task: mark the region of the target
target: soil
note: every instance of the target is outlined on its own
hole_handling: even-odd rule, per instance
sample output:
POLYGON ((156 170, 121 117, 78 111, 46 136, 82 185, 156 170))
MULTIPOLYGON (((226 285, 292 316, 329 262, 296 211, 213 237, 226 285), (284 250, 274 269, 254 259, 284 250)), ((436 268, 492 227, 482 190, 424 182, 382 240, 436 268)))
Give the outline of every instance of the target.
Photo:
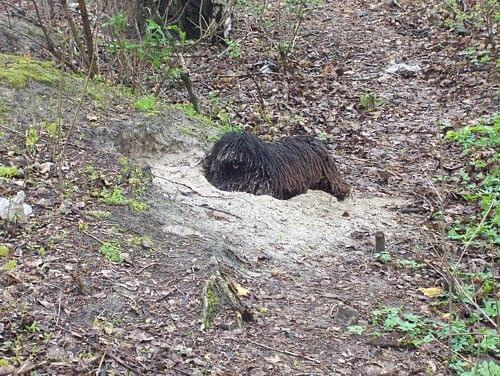
MULTIPOLYGON (((237 62, 225 56, 216 64, 206 57, 193 67, 192 75, 202 98, 214 90, 219 93, 228 112, 250 130, 268 136, 303 133, 325 134, 342 173, 353 187, 353 196, 341 202, 323 192, 311 191, 287 201, 215 189, 203 178, 200 162, 218 132, 170 107, 152 116, 138 113, 126 97, 113 98, 103 107, 86 95, 80 105, 78 91, 67 93, 64 106, 80 112, 63 111, 63 129, 75 126, 59 176, 55 164, 48 172, 39 166, 50 159, 51 144, 45 133, 33 154, 24 152, 25 132, 30 125, 57 118, 58 88, 33 82, 24 88, 0 87, 7 108, 1 130, 9 135, 0 139, 0 163, 20 166, 22 175, 14 179, 0 180, 0 196, 11 196, 24 188, 35 215, 23 226, 3 226, 0 233, 18 267, 0 272, 0 358, 9 359, 12 366, 0 366, 0 370, 30 370, 33 374, 266 375, 395 375, 446 374, 445 350, 436 344, 418 349, 409 348, 397 337, 374 338, 349 332, 350 325, 368 325, 373 311, 382 306, 398 306, 428 315, 430 302, 417 289, 441 284, 424 227, 436 205, 434 180, 444 153, 438 121, 467 123, 492 112, 495 106, 492 71, 468 69, 446 32, 432 25, 420 2, 330 1, 304 27, 314 37, 301 39, 294 77, 285 81, 261 76, 259 91, 251 81, 240 78, 258 58, 263 46, 242 21, 235 32, 250 53, 237 62), (252 311, 253 321, 243 322, 229 305, 224 305, 207 330, 202 330, 202 289, 214 271, 214 258, 226 279, 246 290, 239 297, 252 311), (376 232, 383 232, 392 258, 417 260, 426 266, 417 270, 382 264, 374 258, 376 232), (134 211, 126 205, 109 206, 98 194, 117 185, 149 206, 147 210, 134 211), (126 156, 128 169, 139 167, 148 181, 145 193, 137 195, 119 159, 126 156), (369 114, 359 106, 359 95, 369 90, 386 98, 386 105, 369 114), (108 240, 119 243, 126 259, 122 264, 108 261, 98 249, 108 240), (416 75, 404 76, 385 72, 394 62, 411 62, 422 68, 416 75), (273 126, 264 122, 258 111, 260 91, 269 107, 273 126), (110 211, 109 218, 95 217, 96 211, 110 211), (296 123, 290 120, 296 115, 304 119, 296 123), (229 71, 235 78, 221 80, 229 71)), ((1 37, 13 45, 12 32, 1 37)), ((24 50, 19 42, 8 51, 24 50)), ((182 100, 178 91, 165 94, 182 100)))

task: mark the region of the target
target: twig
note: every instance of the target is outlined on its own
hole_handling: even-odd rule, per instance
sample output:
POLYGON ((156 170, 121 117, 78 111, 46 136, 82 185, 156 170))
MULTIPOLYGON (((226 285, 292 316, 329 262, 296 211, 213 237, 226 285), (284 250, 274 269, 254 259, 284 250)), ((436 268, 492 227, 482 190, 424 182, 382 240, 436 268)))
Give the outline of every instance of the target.
POLYGON ((172 184, 182 186, 188 189, 193 193, 205 198, 224 198, 220 196, 208 195, 204 195, 195 190, 191 187, 183 183, 171 180, 162 176, 151 174, 154 177, 159 179, 164 180, 172 184))
POLYGON ((484 215, 479 224, 476 228, 474 232, 468 240, 465 245, 464 249, 461 254, 455 265, 455 270, 458 266, 458 265, 467 251, 472 241, 474 240, 478 233, 480 229, 486 220, 494 205, 496 205, 496 200, 494 199, 490 201, 492 202, 491 203, 484 215))
POLYGON ((182 204, 193 207, 198 207, 218 212, 232 216, 238 219, 242 220, 242 217, 224 210, 211 207, 206 204, 196 205, 185 203, 182 204))
POLYGON ((253 344, 266 349, 277 352, 292 356, 297 357, 313 362, 317 364, 322 364, 319 360, 305 356, 301 354, 291 352, 284 350, 277 349, 257 342, 247 339, 247 341, 253 344))
POLYGON ((189 70, 186 65, 183 55, 179 53, 178 57, 181 64, 182 72, 180 73, 180 77, 184 84, 188 92, 189 97, 192 104, 196 112, 199 114, 201 113, 201 110, 198 98, 194 91, 192 82, 190 76, 189 70))
POLYGON ((85 232, 87 231, 82 231, 84 234, 100 243, 100 244, 104 244, 104 242, 93 235, 89 233, 85 232))
POLYGON ((142 272, 150 267, 158 264, 157 262, 153 262, 141 268, 137 273, 137 274, 141 274, 142 272))
POLYGON ((109 347, 109 343, 107 344, 102 356, 95 374, 97 375, 95 376, 99 376, 101 369, 103 363, 107 353, 109 347))
POLYGON ((190 297, 182 291, 176 286, 174 286, 175 291, 176 290, 182 295, 191 303, 193 302, 192 299, 188 298, 190 297))
POLYGON ((187 372, 175 367, 171 368, 174 370, 175 370, 175 371, 187 376, 191 376, 192 374, 187 372))
POLYGON ((24 137, 26 136, 21 132, 17 130, 9 128, 0 124, 0 128, 5 130, 16 134, 24 137))
POLYGON ((59 321, 61 309, 62 301, 62 294, 64 287, 64 282, 63 285, 60 290, 58 302, 58 309, 56 319, 56 326, 57 326, 59 321))

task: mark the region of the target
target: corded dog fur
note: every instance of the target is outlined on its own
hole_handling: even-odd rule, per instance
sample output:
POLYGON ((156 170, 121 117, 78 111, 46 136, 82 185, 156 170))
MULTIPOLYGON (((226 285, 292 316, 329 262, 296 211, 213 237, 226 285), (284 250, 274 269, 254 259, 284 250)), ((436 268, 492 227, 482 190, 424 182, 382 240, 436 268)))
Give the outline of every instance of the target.
POLYGON ((309 189, 325 191, 340 200, 348 196, 350 192, 349 186, 341 177, 325 145, 313 137, 309 136, 302 136, 288 137, 272 143, 263 142, 253 135, 246 133, 229 132, 224 135, 214 146, 203 162, 204 173, 208 181, 217 188, 227 191, 240 191, 260 195, 270 195, 278 199, 287 199, 304 193, 309 189))

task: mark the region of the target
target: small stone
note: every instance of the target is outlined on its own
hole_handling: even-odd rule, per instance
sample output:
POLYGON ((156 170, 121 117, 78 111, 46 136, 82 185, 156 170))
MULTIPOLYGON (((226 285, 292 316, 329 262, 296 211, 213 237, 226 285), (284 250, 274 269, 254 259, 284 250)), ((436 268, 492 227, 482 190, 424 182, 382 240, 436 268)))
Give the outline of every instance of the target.
POLYGON ((49 205, 49 201, 47 199, 43 198, 42 198, 38 200, 35 204, 39 206, 46 207, 50 206, 49 205))
POLYGON ((335 308, 334 306, 333 312, 336 323, 345 328, 349 326, 357 323, 359 318, 359 314, 357 310, 343 303, 339 303, 335 308))
POLYGON ((141 242, 141 246, 146 249, 149 249, 153 247, 153 241, 149 238, 145 237, 147 238, 142 238, 141 242))
POLYGON ((63 200, 59 208, 59 212, 62 214, 70 214, 71 212, 71 205, 70 201, 66 200, 63 200))
POLYGON ((276 277, 280 275, 280 273, 279 269, 275 268, 274 267, 271 271, 271 275, 274 277, 276 277))
POLYGON ((41 164, 37 167, 39 167, 39 171, 43 174, 48 174, 50 172, 53 165, 53 163, 51 162, 46 162, 41 164))

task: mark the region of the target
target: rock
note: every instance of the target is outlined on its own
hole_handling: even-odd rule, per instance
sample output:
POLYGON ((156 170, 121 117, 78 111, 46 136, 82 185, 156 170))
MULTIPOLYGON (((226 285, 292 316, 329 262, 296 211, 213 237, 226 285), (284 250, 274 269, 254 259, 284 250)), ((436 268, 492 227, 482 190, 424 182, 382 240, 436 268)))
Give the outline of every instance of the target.
POLYGON ((150 238, 146 237, 143 237, 141 241, 141 246, 145 249, 149 249, 153 247, 154 246, 153 242, 150 238))
POLYGON ((336 323, 345 328, 349 326, 357 323, 359 318, 359 314, 357 310, 350 306, 343 303, 339 302, 336 307, 332 310, 336 323))
POLYGON ((32 207, 29 205, 24 203, 26 195, 24 191, 19 191, 14 198, 9 199, 5 197, 0 197, 0 219, 6 220, 9 222, 17 223, 21 223, 26 222, 28 216, 32 215, 33 211, 32 207))
POLYGON ((50 204, 48 200, 44 198, 42 198, 38 200, 35 204, 36 205, 38 205, 45 208, 46 206, 47 208, 50 204))
POLYGON ((47 162, 43 163, 38 166, 39 170, 42 174, 48 174, 50 172, 53 165, 53 163, 51 162, 47 162))
POLYGON ((60 205, 59 210, 60 213, 64 215, 69 214, 72 212, 71 206, 71 202, 68 200, 63 200, 60 205))
POLYGON ((397 366, 391 363, 387 363, 389 364, 379 365, 374 365, 368 366, 365 370, 366 374, 370 376, 395 376, 400 374, 397 368, 397 366))
POLYGON ((386 73, 393 74, 399 73, 400 74, 408 76, 416 75, 421 69, 419 65, 418 64, 396 63, 386 69, 385 70, 386 73))

